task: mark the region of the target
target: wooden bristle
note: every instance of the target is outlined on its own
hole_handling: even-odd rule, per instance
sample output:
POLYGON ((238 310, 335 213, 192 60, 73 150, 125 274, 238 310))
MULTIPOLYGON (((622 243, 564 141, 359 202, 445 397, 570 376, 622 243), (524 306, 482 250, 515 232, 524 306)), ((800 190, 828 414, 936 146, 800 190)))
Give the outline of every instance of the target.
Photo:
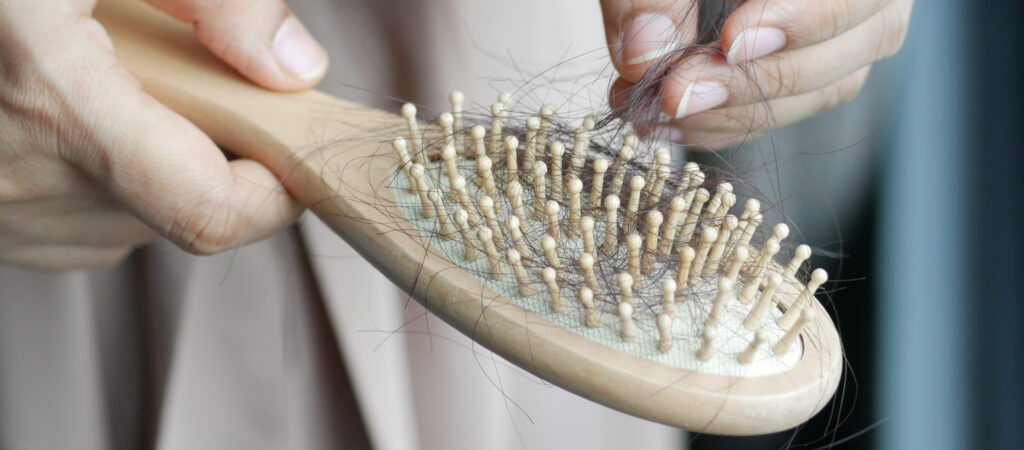
POLYGON ((728 302, 732 295, 733 289, 733 284, 732 280, 724 277, 718 279, 717 290, 709 316, 707 320, 710 322, 721 322, 722 314, 727 306, 728 302))
POLYGON ((633 176, 630 181, 630 187, 631 189, 629 199, 627 205, 627 210, 625 216, 624 232, 631 232, 635 229, 642 191, 645 183, 643 177, 639 176, 633 176))
POLYGON ((461 148, 464 146, 464 141, 461 132, 464 126, 463 115, 463 106, 465 98, 464 94, 460 91, 451 91, 449 97, 449 101, 451 105, 451 114, 453 118, 453 129, 455 133, 455 148, 461 148))
POLYGON ((617 277, 617 284, 620 290, 621 302, 632 304, 634 303, 633 292, 632 290, 634 281, 633 277, 628 273, 620 273, 617 277))
POLYGON ((505 110, 511 107, 512 94, 509 92, 501 92, 498 96, 497 103, 501 104, 505 110))
POLYGON ((713 344, 718 334, 718 323, 710 322, 705 324, 702 333, 702 344, 697 353, 697 356, 700 361, 707 362, 714 356, 713 344))
POLYGON ((481 227, 478 231, 478 237, 483 247, 489 263, 490 274, 493 279, 499 280, 503 279, 505 275, 503 270, 500 256, 498 251, 494 244, 494 238, 493 233, 489 228, 481 227))
POLYGON ((416 118, 417 113, 417 109, 415 105, 411 103, 405 103, 401 109, 402 116, 406 119, 409 135, 413 160, 426 167, 427 162, 423 145, 423 139, 418 126, 418 122, 416 118))
POLYGON ((587 253, 583 253, 579 258, 578 263, 582 273, 583 273, 585 285, 591 289, 595 296, 600 296, 601 292, 597 278, 594 269, 595 260, 593 256, 587 253))
POLYGON ((673 346, 672 327, 673 321, 670 315, 664 314, 659 314, 657 317, 656 322, 659 332, 659 339, 658 350, 663 353, 666 353, 671 350, 673 346))
POLYGON ((443 133, 443 141, 445 146, 451 146, 454 150, 455 142, 455 135, 453 127, 454 123, 454 116, 450 113, 446 112, 439 115, 438 121, 443 133))
POLYGON ((747 246, 751 240, 758 227, 763 223, 763 216, 760 212, 752 214, 754 215, 750 218, 749 218, 742 233, 740 238, 737 241, 736 246, 747 246))
POLYGON ((494 243, 497 249, 502 250, 506 249, 505 240, 498 221, 494 207, 495 205, 493 199, 489 196, 483 196, 478 203, 480 209, 483 214, 487 228, 489 228, 492 233, 494 243))
POLYGON ((759 348, 767 341, 768 335, 764 329, 758 329, 750 343, 742 353, 738 357, 738 361, 742 364, 746 365, 751 363, 754 359, 759 348))
POLYGON ((694 232, 699 222, 699 218, 700 212, 703 206, 708 200, 710 196, 709 192, 705 188, 700 188, 695 191, 694 197, 684 222, 683 228, 676 242, 689 242, 692 238, 694 232))
POLYGON ((546 205, 546 210, 548 226, 548 234, 552 236, 555 240, 557 245, 561 248, 562 244, 559 222, 559 214, 560 208, 558 203, 553 200, 549 200, 546 205))
POLYGON ((733 253, 732 258, 729 264, 727 272, 724 276, 729 279, 734 283, 738 282, 739 273, 743 265, 749 257, 749 251, 744 247, 738 249, 733 253))
POLYGON ((680 262, 677 271, 675 281, 678 287, 678 291, 680 294, 685 291, 689 284, 689 279, 692 263, 695 258, 696 254, 695 250, 691 246, 687 245, 679 249, 679 256, 680 262))
POLYGON ((600 316, 593 303, 594 295, 592 290, 588 287, 584 286, 579 289, 578 297, 584 308, 585 316, 585 325, 589 328, 596 328, 600 326, 600 316))
MULTIPOLYGON (((763 291, 752 309, 745 319, 744 324, 745 328, 752 331, 761 327, 763 317, 770 307, 774 305, 774 294, 782 282, 782 276, 776 273, 772 273, 768 278, 768 282, 767 287, 763 291)), ((756 284, 752 284, 754 285, 756 289, 756 284)))
POLYGON ((605 228, 604 241, 601 248, 601 252, 606 256, 614 255, 618 247, 618 226, 617 211, 620 205, 620 201, 617 195, 612 194, 605 197, 604 203, 605 211, 605 228))
POLYGON ((476 162, 477 174, 480 186, 484 187, 486 193, 493 198, 498 198, 498 193, 492 169, 493 163, 491 158, 485 155, 477 158, 476 162))
POLYGON ((561 269, 560 260, 558 254, 558 248, 557 241, 550 235, 546 234, 541 238, 540 242, 547 264, 556 269, 561 269))
POLYGON ((557 273, 555 268, 551 267, 545 267, 541 272, 542 278, 547 288, 551 301, 550 306, 552 311, 558 313, 565 312, 566 306, 561 297, 559 287, 557 283, 557 273))
POLYGON ((534 165, 533 173, 534 191, 533 203, 534 219, 540 219, 545 216, 546 190, 546 182, 547 166, 544 162, 538 161, 534 165))
POLYGON ((409 183, 408 191, 411 192, 415 191, 416 186, 411 173, 411 167, 413 162, 407 150, 407 144, 404 138, 397 138, 392 141, 392 148, 399 157, 401 164, 403 170, 409 183))
POLYGON ((788 264, 784 272, 787 277, 794 277, 802 264, 805 261, 811 256, 811 249, 809 246, 802 244, 796 248, 793 258, 791 260, 788 264))
POLYGON ((626 244, 628 252, 628 272, 633 277, 634 287, 638 287, 641 278, 640 267, 642 240, 639 234, 631 233, 626 238, 626 244))
POLYGON ((518 154, 519 140, 514 136, 509 136, 504 140, 504 145, 506 153, 506 181, 511 182, 519 182, 518 154))
POLYGON ((502 144, 503 130, 503 118, 507 115, 505 102, 499 101, 491 105, 491 112, 492 118, 488 151, 488 155, 495 155, 499 153, 502 144))
POLYGON ((535 293, 528 274, 522 263, 520 253, 515 249, 509 249, 507 253, 507 258, 510 265, 517 280, 519 295, 526 297, 531 296, 535 293))
POLYGON ((507 229, 511 237, 515 249, 524 257, 529 259, 533 257, 532 253, 526 243, 526 241, 521 228, 521 221, 516 215, 511 215, 506 218, 505 223, 507 229))
POLYGON ((781 243, 788 236, 790 232, 788 225, 784 223, 778 223, 773 229, 772 237, 781 243))
POLYGON ((686 206, 684 196, 678 195, 672 199, 670 206, 670 210, 666 219, 663 231, 663 235, 658 247, 658 253, 664 256, 669 255, 678 232, 684 215, 684 210, 686 206))
POLYGON ((584 251, 593 255, 597 255, 596 243, 593 231, 595 224, 593 217, 589 216, 583 216, 580 220, 580 226, 584 247, 584 251))
POLYGON ((551 157, 549 170, 551 198, 560 201, 563 196, 562 190, 563 184, 562 163, 562 159, 564 152, 564 146, 561 142, 555 141, 551 143, 549 150, 551 157))
POLYGON ((589 147, 589 136, 590 132, 583 128, 575 130, 574 137, 574 142, 570 158, 570 163, 568 171, 568 178, 579 177, 585 163, 587 151, 589 147))
POLYGON ((579 221, 581 217, 581 194, 583 187, 582 182, 574 176, 567 182, 567 188, 569 195, 569 204, 568 225, 567 230, 570 236, 577 236, 579 233, 579 221))
POLYGON ((524 156, 524 164, 522 170, 524 176, 528 181, 533 174, 536 162, 537 142, 538 140, 537 135, 539 131, 541 120, 539 117, 531 117, 526 120, 526 130, 524 156))
POLYGON ((440 236, 447 241, 453 239, 456 233, 456 230, 449 217, 444 203, 442 191, 437 187, 429 189, 428 196, 431 203, 435 210, 436 215, 438 219, 440 230, 440 236))
POLYGON ((635 154, 634 148, 629 144, 627 138, 623 143, 611 168, 613 173, 613 177, 608 190, 608 194, 616 195, 620 195, 622 186, 625 180, 626 171, 628 163, 632 160, 635 154))
POLYGON ((674 314, 675 308, 675 300, 677 289, 677 283, 671 279, 665 279, 662 283, 662 312, 670 317, 674 314))
POLYGON ((418 163, 413 163, 410 170, 416 191, 420 197, 421 205, 420 211, 423 218, 433 218, 436 213, 432 203, 428 196, 430 186, 426 179, 424 166, 418 163))
POLYGON ((718 221, 725 217, 732 206, 734 206, 737 201, 737 196, 731 192, 727 192, 723 197, 722 203, 720 204, 718 209, 714 212, 713 217, 713 221, 718 221))
POLYGON ((654 261, 657 254, 658 242, 660 227, 663 221, 663 216, 658 210, 651 210, 646 217, 646 228, 645 251, 643 255, 642 262, 641 272, 645 274, 651 274, 654 270, 654 261))
POLYGON ((618 308, 621 325, 621 336, 624 341, 629 342, 635 341, 638 335, 638 332, 632 317, 634 309, 630 303, 620 302, 618 308))
POLYGON ((643 203, 645 208, 649 208, 658 203, 661 199, 666 181, 671 172, 670 166, 664 165, 663 166, 659 166, 652 184, 648 191, 646 199, 643 203))
POLYGON ((782 357, 788 354, 799 335, 805 325, 813 320, 816 313, 810 306, 800 309, 799 316, 799 320, 791 327, 787 331, 772 348, 773 353, 777 356, 782 357))
POLYGON ((477 125, 472 128, 470 133, 471 141, 471 145, 475 158, 479 159, 480 157, 488 155, 487 154, 485 139, 486 131, 484 127, 480 125, 477 125))
POLYGON ((591 188, 590 197, 588 203, 588 208, 597 208, 601 206, 604 178, 605 172, 607 171, 609 164, 607 160, 603 158, 598 157, 594 159, 592 166, 593 170, 593 177, 591 181, 591 188))
POLYGON ((469 216, 467 212, 464 208, 460 208, 455 215, 455 221, 459 230, 459 232, 463 240, 465 258, 470 261, 475 261, 478 257, 474 236, 468 218, 469 216))
POLYGON ((510 181, 506 187, 506 196, 509 201, 513 214, 523 220, 527 220, 528 216, 522 200, 522 187, 517 181, 510 181))
POLYGON ((547 138, 553 122, 552 118, 557 112, 556 106, 549 104, 545 104, 540 109, 540 127, 538 131, 537 142, 537 149, 542 150, 547 147, 547 138))
POLYGON ((736 217, 730 215, 723 221, 711 250, 701 273, 703 277, 708 278, 717 271, 722 260, 731 234, 738 224, 736 217))
POLYGON ((445 164, 446 174, 449 184, 450 197, 453 201, 457 201, 457 195, 454 189, 454 179, 460 175, 455 147, 452 145, 445 145, 441 153, 441 157, 445 164))
POLYGON ((766 241, 757 261, 749 267, 748 274, 751 279, 759 279, 771 262, 773 257, 780 249, 779 241, 773 237, 766 241))
POLYGON ((699 246, 697 250, 696 257, 691 268, 692 274, 691 276, 696 277, 702 274, 704 266, 712 247, 718 236, 718 233, 716 229, 711 227, 704 227, 701 233, 699 246))
POLYGON ((744 221, 748 220, 756 214, 760 212, 760 202, 756 199, 749 199, 745 202, 743 214, 739 218, 744 221))
POLYGON ((481 220, 480 216, 476 213, 476 209, 474 204, 466 189, 466 183, 465 178, 460 175, 453 180, 453 188, 455 189, 459 204, 467 214, 468 218, 468 224, 474 228, 480 225, 481 220))
POLYGON ((810 279, 797 299, 795 299, 786 312, 778 321, 778 325, 784 329, 790 329, 799 317, 799 310, 803 308, 809 308, 814 300, 814 294, 821 285, 826 281, 828 276, 825 270, 818 268, 813 271, 810 279))

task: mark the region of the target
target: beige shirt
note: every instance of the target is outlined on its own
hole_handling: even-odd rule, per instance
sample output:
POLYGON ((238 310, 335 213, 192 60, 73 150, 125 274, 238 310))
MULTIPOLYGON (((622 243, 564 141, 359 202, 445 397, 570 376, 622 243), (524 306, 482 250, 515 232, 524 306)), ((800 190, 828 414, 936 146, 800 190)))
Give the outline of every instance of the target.
MULTIPOLYGON (((682 432, 609 410, 543 382, 483 349, 410 301, 313 216, 306 215, 297 229, 286 230, 262 242, 210 257, 189 256, 166 242, 151 244, 114 269, 51 274, 0 266, 0 449, 308 449, 361 448, 367 439, 381 449, 681 448, 682 432)), ((404 98, 441 110, 451 89, 463 89, 470 100, 489 105, 499 89, 515 88, 536 69, 554 66, 567 55, 584 54, 588 64, 606 57, 597 2, 501 1, 376 2, 369 0, 328 3, 306 0, 289 3, 332 55, 332 68, 321 88, 346 98, 395 110, 399 104, 388 98, 404 98)), ((544 100, 550 94, 538 89, 516 95, 544 100)), ((604 101, 602 92, 590 94, 587 102, 604 101)))

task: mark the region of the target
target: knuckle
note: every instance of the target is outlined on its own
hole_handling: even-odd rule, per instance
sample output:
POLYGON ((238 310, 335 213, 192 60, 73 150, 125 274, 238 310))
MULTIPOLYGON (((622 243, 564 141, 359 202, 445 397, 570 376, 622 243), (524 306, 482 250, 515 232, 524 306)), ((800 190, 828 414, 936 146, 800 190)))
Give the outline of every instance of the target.
POLYGON ((880 36, 876 53, 878 60, 890 58, 895 55, 901 48, 905 40, 908 30, 910 9, 902 5, 907 2, 899 2, 899 4, 895 4, 883 11, 881 17, 883 30, 880 36))
POLYGON ((773 88, 767 91, 766 95, 771 99, 786 97, 798 94, 804 92, 810 83, 809 75, 796 58, 777 58, 774 63, 769 76, 771 77, 773 88))
POLYGON ((828 39, 834 38, 846 31, 852 25, 851 11, 854 9, 850 2, 855 0, 833 0, 821 2, 824 9, 823 13, 829 18, 823 21, 823 38, 828 39))
POLYGON ((863 87, 866 81, 869 72, 869 68, 865 68, 829 87, 824 90, 824 99, 820 106, 819 113, 830 110, 847 103, 857 96, 863 87))
POLYGON ((243 234, 241 224, 245 222, 239 215, 230 208, 221 207, 212 203, 202 203, 196 207, 184 210, 172 222, 168 234, 169 238, 187 252, 199 255, 208 255, 217 253, 236 246, 240 243, 243 234))

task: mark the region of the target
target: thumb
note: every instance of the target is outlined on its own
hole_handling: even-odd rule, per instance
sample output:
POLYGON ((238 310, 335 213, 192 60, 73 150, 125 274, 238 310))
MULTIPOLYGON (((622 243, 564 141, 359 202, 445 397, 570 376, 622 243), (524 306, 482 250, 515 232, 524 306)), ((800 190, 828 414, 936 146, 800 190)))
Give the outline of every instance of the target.
POLYGON ((624 79, 630 82, 636 82, 663 56, 695 40, 698 28, 698 2, 694 0, 601 0, 606 36, 613 64, 624 79))
POLYGON ((212 2, 207 0, 146 0, 179 20, 192 23, 198 39, 215 54, 247 78, 264 87, 277 90, 299 90, 311 87, 320 81, 326 72, 328 64, 328 55, 281 0, 224 0, 212 2))
POLYGON ((261 239, 293 223, 300 211, 299 207, 283 188, 274 172, 255 161, 244 159, 229 161, 213 142, 195 126, 143 92, 140 85, 117 62, 110 47, 83 56, 84 62, 77 61, 76 96, 60 117, 69 131, 60 146, 64 159, 82 170, 150 227, 188 251, 199 254, 213 253, 261 239))

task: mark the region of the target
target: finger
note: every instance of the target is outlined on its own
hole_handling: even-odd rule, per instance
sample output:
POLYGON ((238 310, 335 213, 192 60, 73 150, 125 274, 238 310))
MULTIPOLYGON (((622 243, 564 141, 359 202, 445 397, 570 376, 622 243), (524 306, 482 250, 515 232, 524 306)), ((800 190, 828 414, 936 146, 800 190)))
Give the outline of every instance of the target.
POLYGON ((211 2, 204 0, 146 0, 180 20, 192 23, 198 38, 215 54, 252 81, 267 88, 279 90, 295 90, 309 88, 321 80, 327 70, 328 60, 326 52, 281 0, 224 0, 211 2))
POLYGON ((662 84, 661 103, 663 111, 677 118, 695 114, 713 108, 758 103, 768 100, 812 92, 832 84, 861 68, 895 53, 903 43, 906 29, 895 26, 909 18, 909 4, 901 1, 889 5, 875 16, 836 38, 811 46, 784 52, 732 67, 720 59, 706 58, 703 63, 693 66, 681 66, 670 74, 662 84))
POLYGON ((735 64, 751 60, 784 49, 796 49, 816 44, 836 37, 855 27, 880 11, 893 0, 750 0, 739 6, 724 22, 721 38, 729 63, 735 64))
POLYGON ((0 247, 16 244, 92 246, 97 247, 113 247, 136 246, 153 240, 157 235, 154 231, 126 211, 109 205, 82 205, 78 199, 67 199, 63 198, 17 204, 5 204, 0 207, 0 247))
POLYGON ((853 99, 862 88, 870 71, 870 67, 865 67, 831 85, 815 91, 796 96, 781 98, 760 104, 739 106, 719 109, 673 121, 659 129, 659 134, 662 138, 698 148, 709 149, 716 149, 735 144, 767 131, 789 125, 837 107, 853 99))
POLYGON ((74 148, 79 151, 61 155, 74 165, 79 166, 131 212, 156 231, 190 252, 202 254, 213 253, 263 238, 293 222, 300 209, 284 190, 272 172, 254 161, 242 159, 229 162, 212 141, 192 124, 146 94, 124 69, 117 65, 113 54, 97 51, 83 67, 80 77, 83 91, 91 93, 78 107, 64 114, 69 128, 90 131, 75 142, 62 142, 62 148, 74 148), (104 68, 96 73, 89 72, 90 67, 104 68))
POLYGON ((624 79, 635 82, 661 57, 686 44, 692 43, 696 37, 698 16, 697 2, 693 0, 601 0, 606 36, 613 65, 624 79))
POLYGON ((77 269, 90 269, 111 267, 120 263, 134 250, 130 247, 100 248, 94 247, 56 246, 29 246, 0 252, 0 264, 12 264, 31 269, 49 271, 57 271, 77 269))

